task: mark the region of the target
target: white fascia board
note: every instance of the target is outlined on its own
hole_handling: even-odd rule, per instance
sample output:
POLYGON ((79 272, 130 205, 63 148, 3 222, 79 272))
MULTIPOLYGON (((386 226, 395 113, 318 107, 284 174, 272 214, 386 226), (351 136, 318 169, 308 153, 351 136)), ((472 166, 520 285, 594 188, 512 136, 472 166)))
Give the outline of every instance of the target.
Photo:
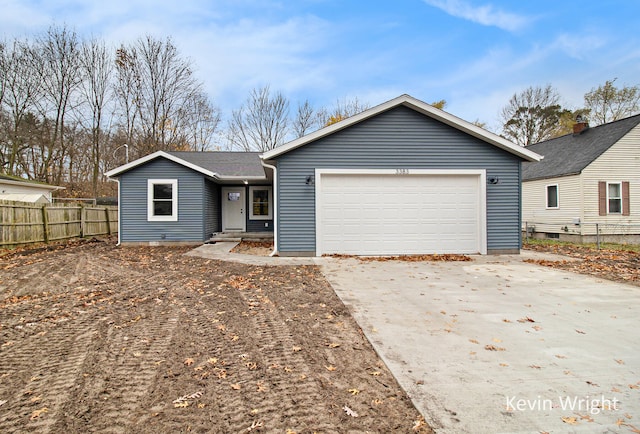
POLYGON ((405 94, 358 114, 321 129, 262 154, 261 158, 265 160, 271 159, 311 142, 334 133, 397 106, 404 105, 455 128, 518 156, 528 161, 540 161, 543 157, 534 152, 513 143, 499 136, 417 99, 405 94))
POLYGON ((111 170, 105 173, 106 176, 110 178, 118 176, 118 175, 157 158, 162 157, 210 177, 215 178, 220 178, 218 174, 205 169, 199 166, 186 161, 164 151, 158 151, 111 170))
POLYGON ((66 189, 66 187, 59 186, 55 186, 47 184, 34 182, 30 182, 26 180, 24 181, 1 179, 0 181, 0 185, 2 184, 15 185, 44 190, 53 191, 66 189))

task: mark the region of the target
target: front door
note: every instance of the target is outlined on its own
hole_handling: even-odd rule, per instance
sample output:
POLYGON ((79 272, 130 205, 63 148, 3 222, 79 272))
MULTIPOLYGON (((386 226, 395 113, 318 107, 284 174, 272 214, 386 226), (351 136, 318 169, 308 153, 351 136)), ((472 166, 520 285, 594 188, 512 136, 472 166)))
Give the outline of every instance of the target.
POLYGON ((246 206, 245 187, 222 187, 222 228, 223 232, 246 232, 246 206))

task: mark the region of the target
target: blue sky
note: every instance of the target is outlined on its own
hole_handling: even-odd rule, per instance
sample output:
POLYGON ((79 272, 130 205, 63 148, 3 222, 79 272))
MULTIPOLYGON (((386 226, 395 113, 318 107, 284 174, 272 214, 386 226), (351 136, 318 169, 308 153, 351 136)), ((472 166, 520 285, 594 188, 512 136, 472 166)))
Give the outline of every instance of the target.
POLYGON ((375 105, 405 93, 428 102, 444 99, 448 101, 447 111, 468 121, 481 120, 495 130, 498 126, 498 113, 513 93, 530 86, 551 84, 559 90, 566 108, 578 108, 582 103, 584 93, 610 79, 617 78, 617 85, 640 84, 640 2, 633 0, 578 1, 436 0, 355 1, 343 0, 99 0, 0 0, 0 37, 9 38, 27 36, 43 31, 52 23, 67 24, 84 36, 99 36, 114 45, 149 34, 159 37, 171 36, 183 55, 193 59, 197 75, 204 83, 209 94, 226 115, 243 102, 251 89, 268 84, 288 97, 293 105, 307 99, 315 106, 332 105, 337 99, 354 98, 375 105))

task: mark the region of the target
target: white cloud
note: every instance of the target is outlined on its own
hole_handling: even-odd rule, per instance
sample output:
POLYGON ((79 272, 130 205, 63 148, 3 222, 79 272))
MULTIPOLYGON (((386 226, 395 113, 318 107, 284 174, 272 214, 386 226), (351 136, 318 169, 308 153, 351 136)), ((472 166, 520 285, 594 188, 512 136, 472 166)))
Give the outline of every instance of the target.
POLYGON ((452 16, 464 19, 487 26, 494 26, 509 31, 516 31, 522 28, 529 22, 529 18, 524 16, 500 10, 496 8, 491 4, 479 6, 475 6, 463 0, 422 0, 427 4, 440 9, 452 16))

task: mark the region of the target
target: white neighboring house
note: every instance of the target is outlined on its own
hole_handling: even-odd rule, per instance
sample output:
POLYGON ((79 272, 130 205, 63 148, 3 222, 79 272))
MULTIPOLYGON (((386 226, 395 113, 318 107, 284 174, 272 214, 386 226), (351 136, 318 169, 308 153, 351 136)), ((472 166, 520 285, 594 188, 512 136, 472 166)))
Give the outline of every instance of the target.
POLYGON ((571 240, 576 238, 586 242, 594 242, 597 228, 599 234, 606 236, 605 241, 635 243, 640 242, 640 114, 591 128, 586 122, 575 123, 574 133, 529 146, 526 148, 544 156, 541 162, 524 162, 522 173, 522 219, 533 236, 571 240))
POLYGON ((4 200, 39 203, 50 203, 53 201, 52 196, 53 191, 64 189, 65 187, 49 185, 49 184, 26 180, 12 176, 0 174, 0 200, 4 200))

